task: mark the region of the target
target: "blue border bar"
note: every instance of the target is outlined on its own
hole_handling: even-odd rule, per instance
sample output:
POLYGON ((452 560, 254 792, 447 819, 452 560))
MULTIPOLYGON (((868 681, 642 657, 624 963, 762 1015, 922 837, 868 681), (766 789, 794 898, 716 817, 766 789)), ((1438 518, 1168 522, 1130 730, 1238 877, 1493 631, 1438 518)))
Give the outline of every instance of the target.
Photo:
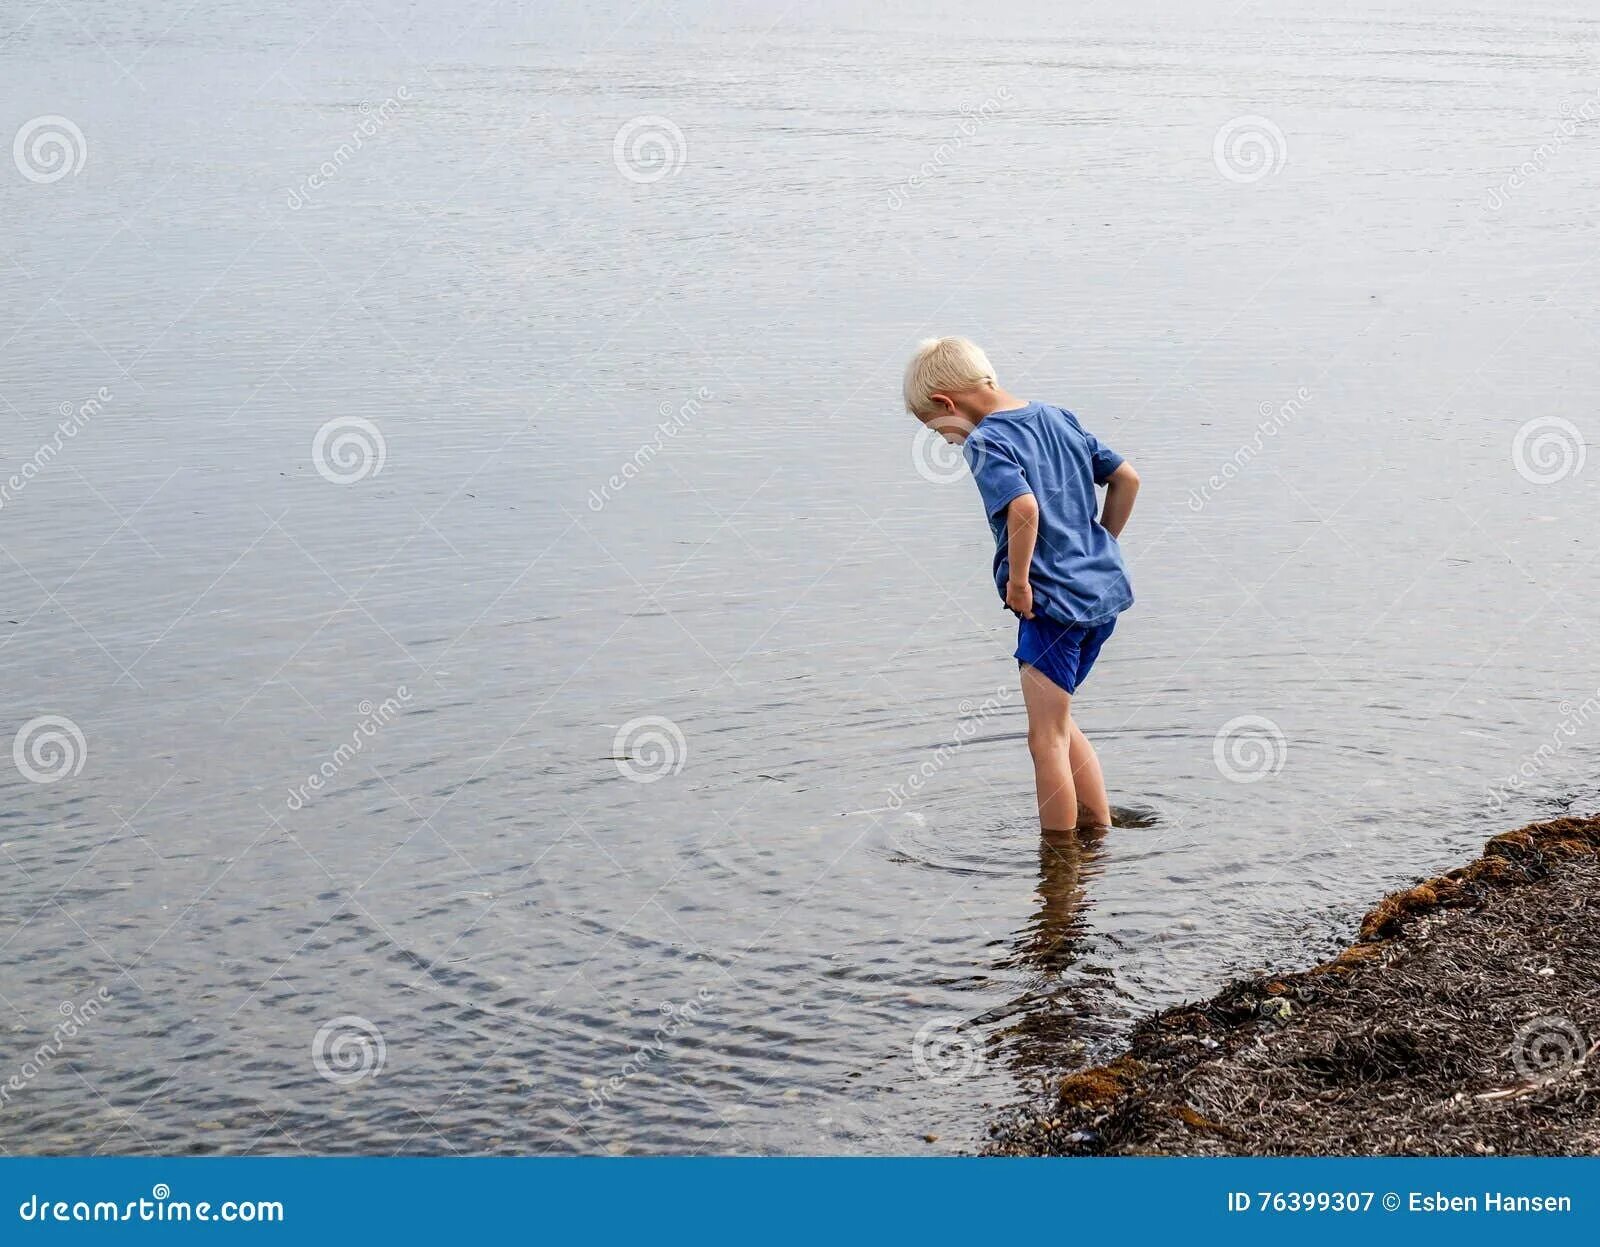
POLYGON ((1095 1236, 1176 1235, 1182 1241, 1349 1243, 1376 1234, 1403 1235, 1406 1242, 1497 1243, 1539 1232, 1591 1235, 1600 1228, 1600 1159, 1101 1159, 1065 1160, 916 1159, 607 1159, 191 1158, 8 1159, 0 1162, 0 1235, 6 1243, 80 1238, 153 1240, 237 1234, 299 1242, 429 1242, 490 1233, 514 1242, 742 1244, 868 1242, 880 1245, 1095 1236), (1550 1202, 1530 1208, 1515 1203, 1524 1197, 1550 1202))

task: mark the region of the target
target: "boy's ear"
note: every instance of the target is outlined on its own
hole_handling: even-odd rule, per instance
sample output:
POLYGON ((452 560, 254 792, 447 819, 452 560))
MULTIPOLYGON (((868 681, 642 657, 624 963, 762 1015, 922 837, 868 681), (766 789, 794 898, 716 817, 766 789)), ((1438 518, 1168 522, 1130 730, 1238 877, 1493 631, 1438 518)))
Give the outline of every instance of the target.
POLYGON ((958 414, 956 406, 952 398, 946 394, 937 392, 929 395, 929 401, 939 407, 938 417, 958 414))

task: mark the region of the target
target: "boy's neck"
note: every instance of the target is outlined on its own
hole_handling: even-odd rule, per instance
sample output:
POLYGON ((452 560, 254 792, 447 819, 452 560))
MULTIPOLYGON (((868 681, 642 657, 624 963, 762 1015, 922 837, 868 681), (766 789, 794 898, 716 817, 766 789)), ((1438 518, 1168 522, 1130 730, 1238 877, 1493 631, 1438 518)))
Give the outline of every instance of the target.
POLYGON ((996 412, 1015 410, 1029 406, 1028 401, 996 386, 979 397, 971 414, 975 423, 996 412))

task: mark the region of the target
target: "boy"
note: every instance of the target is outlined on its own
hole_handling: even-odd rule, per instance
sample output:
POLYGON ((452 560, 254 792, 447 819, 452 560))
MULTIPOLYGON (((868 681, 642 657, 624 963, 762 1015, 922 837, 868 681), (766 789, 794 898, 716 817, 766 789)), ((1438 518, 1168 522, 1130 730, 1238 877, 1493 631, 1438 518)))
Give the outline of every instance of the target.
POLYGON ((964 451, 984 504, 995 539, 994 578, 1004 604, 1020 618, 1017 650, 1041 825, 1046 832, 1110 826, 1110 808, 1096 752, 1070 717, 1071 701, 1132 595, 1117 540, 1130 515, 1140 480, 1135 470, 1060 408, 1022 400, 1001 388, 985 352, 967 339, 947 337, 923 341, 907 366, 904 385, 905 405, 921 422, 964 451), (1105 486, 1105 500, 1096 517, 1096 486, 1105 486))

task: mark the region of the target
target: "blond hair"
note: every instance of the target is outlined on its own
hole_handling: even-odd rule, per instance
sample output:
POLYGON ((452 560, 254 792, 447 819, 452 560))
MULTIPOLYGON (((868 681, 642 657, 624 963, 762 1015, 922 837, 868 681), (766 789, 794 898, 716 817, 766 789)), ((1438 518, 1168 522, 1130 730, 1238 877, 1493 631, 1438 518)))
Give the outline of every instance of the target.
POLYGON ((906 368, 904 379, 904 401, 909 412, 919 415, 932 415, 936 410, 930 401, 931 394, 959 392, 983 384, 994 386, 998 384, 993 367, 982 349, 965 337, 928 338, 919 344, 906 368))

